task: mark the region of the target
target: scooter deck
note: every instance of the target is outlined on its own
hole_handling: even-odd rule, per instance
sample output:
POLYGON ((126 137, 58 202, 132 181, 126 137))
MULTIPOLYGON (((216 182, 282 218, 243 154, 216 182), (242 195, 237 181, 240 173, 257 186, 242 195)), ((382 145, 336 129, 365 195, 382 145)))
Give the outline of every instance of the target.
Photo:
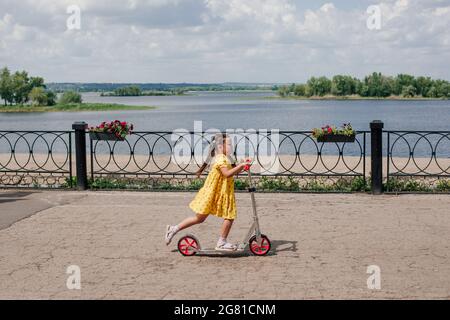
POLYGON ((241 254, 245 252, 246 251, 245 248, 239 248, 235 250, 217 250, 213 248, 204 248, 206 249, 202 249, 198 250, 196 254, 199 255, 226 255, 241 254))

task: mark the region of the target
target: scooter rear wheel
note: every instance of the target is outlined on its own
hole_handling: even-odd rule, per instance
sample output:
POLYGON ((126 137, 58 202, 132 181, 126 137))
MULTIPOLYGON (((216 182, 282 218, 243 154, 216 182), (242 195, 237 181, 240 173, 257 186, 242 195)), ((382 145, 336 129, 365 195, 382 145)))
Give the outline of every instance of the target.
POLYGON ((185 256, 192 256, 196 254, 199 247, 198 241, 193 237, 187 235, 179 239, 178 244, 177 246, 180 253, 185 256))
POLYGON ((261 245, 258 245, 258 243, 255 234, 249 241, 249 246, 250 250, 254 255, 259 256, 263 256, 267 254, 270 251, 271 247, 271 243, 269 239, 266 235, 261 234, 261 245))

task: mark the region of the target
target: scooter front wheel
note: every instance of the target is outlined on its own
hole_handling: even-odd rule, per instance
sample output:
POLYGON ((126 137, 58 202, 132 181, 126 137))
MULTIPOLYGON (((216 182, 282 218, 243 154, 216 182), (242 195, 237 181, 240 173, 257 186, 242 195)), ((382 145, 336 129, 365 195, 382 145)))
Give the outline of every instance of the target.
POLYGON ((191 236, 187 235, 179 239, 178 244, 178 249, 181 254, 185 256, 192 256, 196 254, 199 248, 198 240, 191 236))
POLYGON ((267 254, 270 251, 271 247, 271 243, 269 239, 266 235, 261 234, 261 244, 259 245, 255 234, 249 241, 249 247, 251 252, 255 255, 259 256, 263 256, 267 254))

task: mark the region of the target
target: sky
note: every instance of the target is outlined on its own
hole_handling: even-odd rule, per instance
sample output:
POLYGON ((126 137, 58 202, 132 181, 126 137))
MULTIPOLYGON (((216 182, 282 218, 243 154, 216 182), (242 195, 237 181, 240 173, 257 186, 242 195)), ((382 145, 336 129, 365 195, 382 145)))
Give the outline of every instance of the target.
POLYGON ((27 70, 30 75, 44 77, 47 82, 123 82, 131 83, 154 82, 177 83, 182 82, 205 83, 239 82, 276 83, 304 82, 311 76, 332 76, 336 74, 347 74, 360 78, 375 71, 391 75, 406 73, 450 80, 450 0, 362 0, 332 1, 310 0, 74 0, 0 0, 0 67, 6 66, 12 70, 27 70), (79 16, 69 9, 72 5, 80 9, 79 16), (369 6, 376 6, 378 11, 368 11, 369 6))

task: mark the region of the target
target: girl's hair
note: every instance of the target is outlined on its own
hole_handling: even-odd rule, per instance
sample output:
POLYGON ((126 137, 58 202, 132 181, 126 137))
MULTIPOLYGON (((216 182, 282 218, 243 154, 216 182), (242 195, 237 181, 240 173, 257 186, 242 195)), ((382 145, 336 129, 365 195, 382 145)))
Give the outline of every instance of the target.
MULTIPOLYGON (((217 148, 220 145, 224 146, 223 145, 226 139, 230 137, 225 133, 218 133, 213 136, 210 144, 207 158, 200 168, 198 170, 196 173, 197 177, 201 177, 200 176, 210 163, 213 157, 214 158, 215 157, 217 148)), ((233 162, 232 166, 234 167, 236 166, 233 162)))

